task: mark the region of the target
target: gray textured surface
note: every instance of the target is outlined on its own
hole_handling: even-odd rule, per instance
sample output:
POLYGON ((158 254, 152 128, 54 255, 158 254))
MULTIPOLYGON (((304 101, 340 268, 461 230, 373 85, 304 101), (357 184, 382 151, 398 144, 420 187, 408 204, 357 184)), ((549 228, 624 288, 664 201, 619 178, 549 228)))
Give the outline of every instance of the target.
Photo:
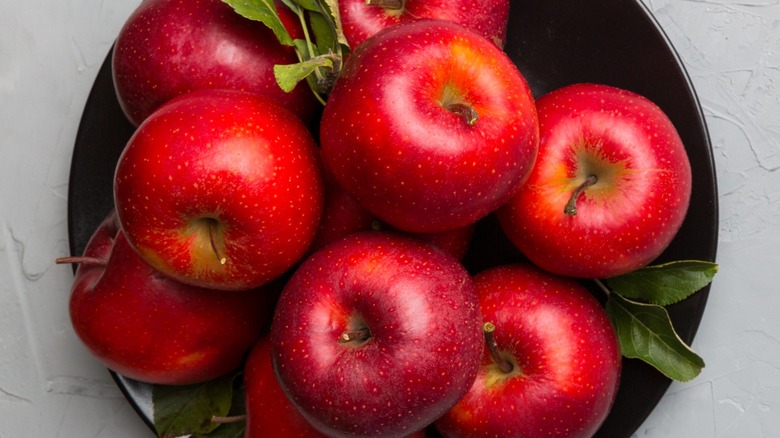
MULTIPOLYGON (((72 275, 69 267, 53 265, 54 258, 68 254, 66 211, 69 164, 80 115, 95 75, 122 23, 138 2, 83 0, 0 2, 0 241, 0 437, 143 437, 152 435, 123 398, 106 371, 76 340, 67 317, 67 298, 72 275)), ((720 193, 720 271, 711 290, 710 300, 693 347, 706 359, 707 367, 693 383, 673 384, 661 403, 637 432, 636 437, 777 437, 780 421, 780 318, 776 317, 780 304, 777 283, 780 270, 780 125, 777 86, 780 79, 780 6, 776 0, 644 0, 673 42, 693 80, 707 118, 717 167, 720 193)))

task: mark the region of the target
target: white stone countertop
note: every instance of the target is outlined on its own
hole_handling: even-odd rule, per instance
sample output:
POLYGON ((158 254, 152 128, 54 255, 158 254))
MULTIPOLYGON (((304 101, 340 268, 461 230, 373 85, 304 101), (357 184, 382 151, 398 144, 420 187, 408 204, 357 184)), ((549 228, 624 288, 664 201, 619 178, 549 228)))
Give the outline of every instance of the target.
MULTIPOLYGON (((54 258, 69 254, 66 213, 69 167, 79 120, 92 83, 122 23, 140 1, 96 0, 0 0, 0 438, 39 437, 153 437, 117 388, 105 368, 93 359, 76 339, 68 320, 67 305, 72 276, 71 267, 54 265, 54 258)), ((773 0, 644 0, 670 38, 690 74, 705 113, 714 150, 719 186, 720 221, 718 259, 720 265, 693 348, 708 362, 701 376, 689 383, 674 383, 651 415, 636 433, 635 437, 780 437, 780 430, 780 193, 780 3, 773 0)))

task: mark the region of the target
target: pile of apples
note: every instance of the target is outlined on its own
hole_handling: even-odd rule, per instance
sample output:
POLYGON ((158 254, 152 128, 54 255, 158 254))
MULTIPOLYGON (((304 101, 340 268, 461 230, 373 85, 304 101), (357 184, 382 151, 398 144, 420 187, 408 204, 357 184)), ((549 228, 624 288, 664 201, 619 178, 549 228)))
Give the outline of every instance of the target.
MULTIPOLYGON (((331 81, 323 108, 304 80, 288 93, 274 79, 274 66, 297 63, 296 53, 261 23, 244 18, 220 0, 145 0, 124 25, 114 48, 113 71, 118 100, 136 130, 116 164, 113 211, 96 230, 83 255, 59 260, 79 264, 70 301, 71 320, 80 339, 107 367, 129 378, 164 386, 205 382, 242 367, 246 396, 246 436, 422 436, 431 429, 444 436, 592 436, 609 413, 620 380, 621 354, 615 332, 602 306, 577 279, 608 278, 646 266, 666 248, 682 224, 690 199, 691 172, 685 150, 671 122, 656 105, 639 95, 604 84, 572 84, 535 100, 521 72, 502 50, 508 18, 509 0, 431 2, 342 0, 337 7, 349 50, 331 81), (506 237, 528 260, 471 272, 462 264, 477 223, 494 216, 506 237)), ((303 36, 303 27, 280 2, 276 8, 290 35, 303 36)))

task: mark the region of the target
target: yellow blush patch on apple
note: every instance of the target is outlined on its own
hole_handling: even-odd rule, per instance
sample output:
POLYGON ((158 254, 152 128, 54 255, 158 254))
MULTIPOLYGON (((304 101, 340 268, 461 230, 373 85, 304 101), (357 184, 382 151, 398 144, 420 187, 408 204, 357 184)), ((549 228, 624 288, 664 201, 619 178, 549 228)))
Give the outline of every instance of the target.
POLYGON ((191 269, 199 275, 223 270, 227 261, 227 257, 225 254, 225 244, 224 239, 225 225, 221 222, 213 217, 201 217, 189 221, 185 231, 182 235, 182 239, 189 242, 191 269), (212 245, 212 233, 214 236, 214 245, 212 245))
POLYGON ((598 179, 596 183, 587 189, 587 193, 589 197, 606 197, 613 196, 625 179, 628 172, 629 174, 628 165, 625 161, 612 161, 601 152, 599 144, 586 143, 586 140, 582 140, 583 145, 575 148, 576 161, 581 164, 577 167, 575 178, 570 179, 567 189, 572 191, 580 185, 591 175, 595 175, 598 179))
POLYGON ((514 356, 503 351, 501 355, 504 360, 506 360, 512 364, 512 369, 509 373, 503 372, 496 363, 492 362, 489 365, 485 366, 484 373, 484 385, 487 390, 498 389, 512 379, 525 376, 522 369, 519 365, 514 356))
POLYGON ((496 105, 489 106, 484 104, 496 100, 492 97, 484 98, 479 95, 485 93, 490 96, 490 90, 503 90, 507 88, 498 84, 502 79, 495 74, 490 64, 491 58, 476 50, 465 41, 455 40, 448 45, 447 61, 440 64, 435 74, 439 83, 445 84, 438 98, 445 108, 457 104, 462 104, 470 106, 480 115, 493 114, 496 105), (469 90, 475 90, 481 94, 469 93, 469 90))

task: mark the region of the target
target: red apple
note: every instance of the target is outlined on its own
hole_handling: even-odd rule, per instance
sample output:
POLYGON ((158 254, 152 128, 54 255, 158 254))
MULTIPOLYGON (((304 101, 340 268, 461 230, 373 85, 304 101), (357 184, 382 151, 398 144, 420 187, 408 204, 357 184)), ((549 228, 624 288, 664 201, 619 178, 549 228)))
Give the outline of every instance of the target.
POLYGON ((287 398, 277 380, 272 367, 270 339, 266 336, 261 339, 252 349, 245 364, 243 378, 245 389, 246 415, 246 427, 244 438, 315 438, 326 437, 310 425, 287 398))
MULTIPOLYGON (((193 90, 220 88, 250 91, 272 97, 294 112, 306 122, 312 121, 320 105, 305 84, 286 94, 277 84, 273 72, 273 65, 299 62, 293 48, 282 46, 271 31, 264 24, 241 17, 227 4, 219 0, 144 0, 130 16, 120 31, 115 44, 112 61, 114 82, 120 105, 132 123, 138 125, 158 107, 172 98, 193 90)), ((286 7, 278 6, 278 11, 288 30, 296 38, 301 38, 303 33, 297 18, 286 7)))
MULTIPOLYGON (((272 367, 271 346, 269 337, 263 337, 253 348, 247 360, 244 370, 244 378, 246 409, 246 430, 243 438, 320 438, 327 437, 312 427, 287 398, 278 382, 272 367)), ((410 435, 410 438, 424 438, 426 431, 422 430, 410 435)))
POLYGON ((69 305, 71 322, 78 337, 94 356, 112 370, 124 376, 143 382, 174 385, 199 383, 216 378, 240 367, 247 353, 259 338, 263 329, 269 324, 277 291, 267 288, 229 294, 182 284, 158 273, 131 249, 112 212, 94 233, 81 257, 58 259, 58 263, 79 263, 73 285, 69 305))
POLYGON ((454 23, 419 19, 387 28, 356 48, 349 57, 324 109, 320 135, 324 162, 344 189, 374 215, 398 229, 415 232, 435 232, 449 230, 474 223, 507 201, 525 180, 535 160, 538 141, 538 123, 531 91, 518 69, 506 55, 486 39, 454 23))
POLYGON ((475 225, 471 224, 451 230, 428 233, 415 233, 399 231, 381 221, 362 206, 337 183, 330 173, 326 171, 324 175, 325 189, 325 205, 320 224, 314 243, 310 246, 309 251, 313 252, 330 243, 354 233, 365 231, 388 231, 397 232, 426 241, 431 242, 462 261, 469 247, 474 233, 475 225))
POLYGON ((511 240, 532 262, 551 272, 566 276, 588 278, 602 278, 616 276, 646 265, 662 253, 679 230, 687 211, 691 193, 691 170, 685 148, 673 124, 658 106, 636 93, 600 84, 576 84, 551 92, 537 101, 541 136, 538 160, 527 182, 499 213, 502 227, 511 240))
POLYGON ((378 223, 377 218, 360 204, 337 183, 331 172, 323 168, 324 196, 324 206, 322 216, 315 239, 309 249, 310 254, 335 241, 357 232, 374 230, 378 223))
POLYGON ((146 261, 160 271, 188 284, 218 289, 239 290, 256 287, 279 276, 299 260, 314 239, 323 206, 323 187, 319 157, 311 134, 296 116, 266 97, 230 90, 199 90, 177 98, 164 105, 139 126, 121 155, 115 172, 114 197, 120 221, 130 243, 146 261))
POLYGON ((618 388, 621 365, 621 354, 616 334, 603 308, 584 287, 573 280, 549 274, 530 265, 517 264, 492 268, 476 275, 474 280, 484 320, 493 324, 486 333, 488 343, 479 373, 471 389, 457 405, 434 424, 444 437, 591 437, 606 417, 613 403, 618 388))
POLYGON ((344 35, 351 47, 355 47, 379 31, 396 24, 421 18, 446 20, 458 23, 490 40, 498 47, 504 47, 510 4, 509 0, 340 0, 338 4, 344 35))
POLYGON ((286 394, 307 420, 321 432, 331 436, 405 436, 423 429, 455 404, 471 386, 482 357, 482 323, 471 279, 455 258, 429 243, 387 232, 368 232, 351 235, 320 250, 301 265, 286 285, 278 302, 271 327, 272 357, 277 377, 286 394))

